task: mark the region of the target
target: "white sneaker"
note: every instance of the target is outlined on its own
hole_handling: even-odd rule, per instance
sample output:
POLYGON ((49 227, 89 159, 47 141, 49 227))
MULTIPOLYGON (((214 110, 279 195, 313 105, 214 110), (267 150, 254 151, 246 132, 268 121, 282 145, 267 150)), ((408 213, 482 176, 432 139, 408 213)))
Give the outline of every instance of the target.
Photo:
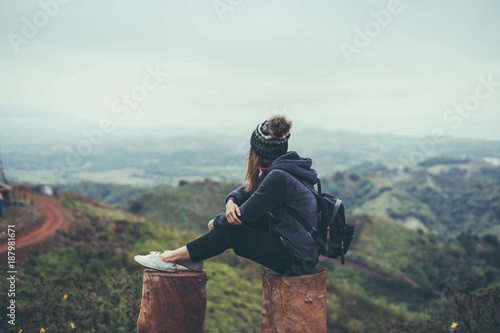
POLYGON ((168 272, 177 272, 177 266, 175 263, 165 262, 159 258, 160 252, 153 251, 148 255, 138 255, 134 257, 135 262, 144 267, 158 270, 168 272))

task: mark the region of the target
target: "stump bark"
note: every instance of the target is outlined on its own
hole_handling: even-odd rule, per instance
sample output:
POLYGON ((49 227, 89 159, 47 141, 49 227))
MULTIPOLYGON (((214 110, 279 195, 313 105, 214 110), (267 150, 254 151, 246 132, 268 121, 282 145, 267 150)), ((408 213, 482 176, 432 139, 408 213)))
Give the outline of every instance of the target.
POLYGON ((206 287, 207 278, 205 269, 203 272, 181 272, 169 273, 148 269, 144 271, 143 282, 142 300, 140 309, 140 313, 137 322, 137 333, 158 333, 173 332, 177 333, 190 332, 204 332, 205 326, 205 316, 207 300, 206 287))
POLYGON ((262 272, 263 308, 262 332, 265 333, 297 332, 326 333, 327 315, 327 299, 326 276, 327 269, 319 265, 313 273, 306 275, 285 277, 271 270, 262 272))

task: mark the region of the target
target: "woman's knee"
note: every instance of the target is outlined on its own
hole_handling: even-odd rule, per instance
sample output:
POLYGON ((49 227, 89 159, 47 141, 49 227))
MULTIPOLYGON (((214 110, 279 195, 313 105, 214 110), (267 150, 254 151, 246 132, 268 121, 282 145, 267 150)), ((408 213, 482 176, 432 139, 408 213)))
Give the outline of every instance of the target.
POLYGON ((214 236, 220 240, 218 241, 225 242, 223 243, 227 245, 226 247, 228 248, 232 247, 228 245, 231 245, 230 229, 228 228, 218 227, 220 228, 215 228, 215 229, 211 231, 211 233, 215 233, 214 236))

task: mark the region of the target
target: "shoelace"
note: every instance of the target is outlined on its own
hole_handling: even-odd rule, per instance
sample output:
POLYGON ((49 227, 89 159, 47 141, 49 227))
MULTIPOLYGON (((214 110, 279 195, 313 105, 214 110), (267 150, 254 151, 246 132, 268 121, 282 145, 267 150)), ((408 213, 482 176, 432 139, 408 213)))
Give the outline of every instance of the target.
MULTIPOLYGON (((150 254, 161 254, 161 252, 157 251, 150 251, 150 254)), ((172 264, 175 266, 178 264, 174 263, 172 264)))

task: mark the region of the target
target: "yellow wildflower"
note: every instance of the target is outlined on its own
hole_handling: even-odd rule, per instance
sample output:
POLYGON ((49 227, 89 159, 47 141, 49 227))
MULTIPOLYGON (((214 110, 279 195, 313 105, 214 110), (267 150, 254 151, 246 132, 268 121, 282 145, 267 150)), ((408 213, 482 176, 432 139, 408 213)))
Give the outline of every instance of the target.
POLYGON ((22 333, 22 329, 20 329, 18 333, 22 333))
POLYGON ((40 331, 40 333, 45 333, 45 329, 43 328, 41 328, 40 331))
POLYGON ((69 297, 68 296, 66 293, 63 297, 63 300, 65 300, 69 297))
POLYGON ((73 322, 71 322, 70 325, 72 329, 75 329, 75 326, 73 322))
POLYGON ((458 325, 458 323, 453 322, 451 326, 452 329, 453 327, 453 329, 457 327, 458 325))

